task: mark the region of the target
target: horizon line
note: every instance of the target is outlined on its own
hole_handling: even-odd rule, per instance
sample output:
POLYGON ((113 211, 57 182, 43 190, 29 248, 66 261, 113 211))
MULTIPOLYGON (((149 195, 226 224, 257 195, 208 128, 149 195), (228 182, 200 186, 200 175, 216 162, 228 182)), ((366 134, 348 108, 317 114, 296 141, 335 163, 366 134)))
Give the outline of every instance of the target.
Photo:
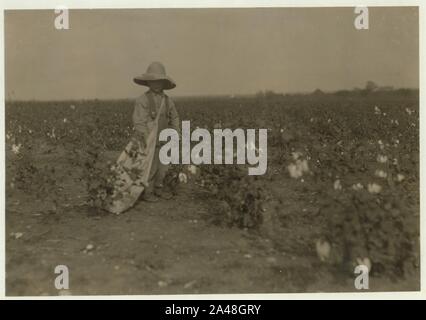
MULTIPOLYGON (((255 96, 260 93, 264 93, 271 92, 277 95, 307 95, 314 94, 318 90, 325 94, 334 94, 340 91, 356 92, 357 89, 361 91, 365 89, 363 88, 341 89, 329 91, 325 91, 318 88, 312 91, 288 92, 278 92, 271 90, 260 90, 255 93, 229 94, 201 94, 179 95, 173 96, 174 99, 191 98, 216 97, 227 97, 231 98, 246 97, 250 97, 255 96)), ((133 100, 136 98, 134 97, 102 98, 88 97, 82 98, 73 98, 51 99, 15 99, 5 98, 4 101, 7 102, 47 102, 80 101, 96 101, 94 100, 102 101, 109 100, 113 101, 126 100, 133 100)), ((420 89, 416 87, 415 88, 409 87, 403 87, 399 88, 394 88, 388 91, 385 90, 381 91, 380 88, 374 92, 390 92, 400 90, 406 90, 419 91, 420 89)))

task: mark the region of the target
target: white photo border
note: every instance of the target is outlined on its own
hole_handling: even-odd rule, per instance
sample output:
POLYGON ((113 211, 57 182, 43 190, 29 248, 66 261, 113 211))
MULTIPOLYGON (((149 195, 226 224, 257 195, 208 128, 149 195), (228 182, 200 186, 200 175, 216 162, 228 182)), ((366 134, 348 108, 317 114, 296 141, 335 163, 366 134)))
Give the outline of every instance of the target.
POLYGON ((179 299, 190 300, 205 300, 234 299, 285 300, 306 299, 310 300, 325 299, 347 300, 352 299, 426 299, 425 280, 425 267, 426 263, 425 238, 426 222, 422 216, 426 210, 424 197, 421 191, 426 190, 426 173, 425 168, 426 160, 424 156, 425 138, 425 129, 422 124, 426 121, 426 115, 421 104, 426 101, 425 92, 425 65, 424 61, 425 47, 424 39, 426 27, 426 5, 424 1, 416 0, 401 1, 397 0, 376 1, 372 0, 355 1, 339 0, 306 1, 272 0, 265 1, 257 0, 234 1, 218 0, 211 1, 181 0, 148 0, 144 1, 132 0, 115 1, 109 0, 63 0, 59 1, 49 0, 38 1, 24 0, 3 0, 1 6, 0 29, 1 47, 0 54, 1 68, 0 77, 2 85, 0 89, 0 98, 3 108, 3 115, 5 111, 5 95, 4 10, 21 9, 53 9, 59 6, 64 6, 70 9, 87 9, 176 8, 224 8, 277 7, 350 7, 363 6, 372 7, 415 6, 419 7, 419 81, 420 161, 420 220, 421 286, 420 292, 364 292, 342 293, 320 293, 244 294, 209 294, 159 295, 119 295, 97 296, 80 296, 10 297, 6 296, 5 249, 6 236, 5 229, 5 117, 0 117, 0 138, 2 146, 0 153, 0 158, 3 164, 1 168, 0 179, 1 190, 0 199, 0 299, 18 300, 31 298, 37 300, 51 300, 102 299, 109 300, 114 299, 139 299, 154 300, 158 299, 171 300, 179 299))

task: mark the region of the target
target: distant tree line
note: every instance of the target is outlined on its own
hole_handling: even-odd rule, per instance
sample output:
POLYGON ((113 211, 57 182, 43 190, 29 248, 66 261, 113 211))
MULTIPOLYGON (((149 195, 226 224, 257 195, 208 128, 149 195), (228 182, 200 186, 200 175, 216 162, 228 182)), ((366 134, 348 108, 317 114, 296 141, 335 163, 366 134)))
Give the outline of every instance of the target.
POLYGON ((364 88, 360 88, 356 87, 351 90, 345 89, 332 92, 325 92, 320 89, 315 89, 312 93, 304 94, 289 94, 277 93, 271 90, 260 91, 256 93, 256 98, 276 98, 280 96, 299 95, 326 96, 324 95, 347 96, 365 96, 369 95, 385 93, 390 93, 405 96, 414 95, 418 94, 418 89, 402 88, 397 88, 397 89, 392 86, 380 86, 373 81, 367 81, 364 88))

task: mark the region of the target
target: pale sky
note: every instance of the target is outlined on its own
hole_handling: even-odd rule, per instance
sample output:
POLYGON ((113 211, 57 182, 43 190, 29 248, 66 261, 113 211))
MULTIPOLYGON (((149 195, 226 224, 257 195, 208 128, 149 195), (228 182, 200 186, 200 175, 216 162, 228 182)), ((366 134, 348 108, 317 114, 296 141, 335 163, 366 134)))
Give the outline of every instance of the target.
POLYGON ((326 91, 364 86, 367 80, 372 80, 380 85, 419 88, 419 40, 417 8, 369 8, 369 30, 356 30, 354 26, 354 8, 192 9, 74 10, 69 11, 70 30, 58 30, 54 28, 55 12, 50 10, 5 11, 5 43, 6 99, 40 99, 45 100, 95 98, 101 99, 120 98, 134 98, 146 89, 131 82, 133 77, 144 72, 151 61, 160 61, 165 64, 167 72, 177 83, 177 87, 168 93, 172 96, 212 94, 248 94, 263 90, 273 90, 277 92, 308 92, 318 88, 326 91))

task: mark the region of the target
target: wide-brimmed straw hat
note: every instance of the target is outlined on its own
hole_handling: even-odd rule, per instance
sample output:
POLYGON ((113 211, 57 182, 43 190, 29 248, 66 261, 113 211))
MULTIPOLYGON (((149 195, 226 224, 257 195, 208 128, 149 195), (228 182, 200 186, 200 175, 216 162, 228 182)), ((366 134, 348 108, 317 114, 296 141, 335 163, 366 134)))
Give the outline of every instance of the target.
POLYGON ((164 66, 162 63, 158 62, 152 62, 148 67, 146 73, 143 74, 134 78, 133 81, 138 84, 141 85, 148 86, 148 81, 159 80, 163 80, 165 85, 164 84, 164 89, 172 89, 176 87, 176 84, 170 77, 166 75, 166 71, 164 66))

